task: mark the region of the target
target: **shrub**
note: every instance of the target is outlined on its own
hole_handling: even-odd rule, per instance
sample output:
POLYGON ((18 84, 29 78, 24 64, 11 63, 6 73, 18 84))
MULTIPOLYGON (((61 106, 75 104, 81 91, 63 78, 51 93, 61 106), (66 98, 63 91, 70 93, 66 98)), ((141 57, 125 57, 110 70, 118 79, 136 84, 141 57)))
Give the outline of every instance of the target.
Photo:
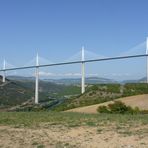
POLYGON ((138 107, 134 107, 136 108, 132 109, 134 115, 135 114, 142 113, 138 107))
POLYGON ((102 106, 98 107, 97 111, 101 113, 109 113, 110 112, 107 107, 108 106, 102 106))
POLYGON ((91 90, 96 91, 98 90, 98 86, 97 85, 93 85, 91 88, 91 90))
POLYGON ((107 92, 116 93, 120 93, 120 84, 107 84, 107 92))
POLYGON ((107 106, 102 106, 98 107, 97 111, 100 113, 108 113, 123 114, 133 114, 144 113, 142 114, 147 113, 148 113, 148 111, 142 110, 144 111, 140 111, 138 107, 136 107, 133 109, 132 107, 128 106, 126 106, 123 102, 119 101, 115 101, 114 103, 110 104, 107 106))
POLYGON ((148 114, 148 110, 142 110, 141 113, 144 114, 148 114))
POLYGON ((112 104, 109 104, 108 107, 111 113, 118 113, 123 114, 127 112, 129 111, 127 110, 131 110, 130 107, 128 107, 123 103, 120 101, 116 101, 112 104))

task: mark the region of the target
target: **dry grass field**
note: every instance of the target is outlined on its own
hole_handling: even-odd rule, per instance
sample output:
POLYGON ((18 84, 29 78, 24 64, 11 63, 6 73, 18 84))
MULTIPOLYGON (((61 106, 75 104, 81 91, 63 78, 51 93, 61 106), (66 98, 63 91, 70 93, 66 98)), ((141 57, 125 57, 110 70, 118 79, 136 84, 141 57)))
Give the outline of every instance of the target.
POLYGON ((89 126, 71 127, 68 128, 64 126, 60 125, 49 126, 43 125, 42 127, 36 128, 30 129, 32 128, 17 128, 6 126, 0 126, 0 147, 7 148, 45 148, 43 147, 52 148, 105 148, 146 148, 148 145, 148 127, 146 126, 141 126, 129 128, 128 126, 124 126, 118 127, 112 124, 113 125, 104 126, 104 125, 93 127, 89 126))
POLYGON ((18 113, 0 113, 0 147, 3 148, 148 148, 148 115, 120 115, 98 114, 92 114, 70 113, 65 113, 33 112, 29 112, 25 113, 22 112, 18 113))

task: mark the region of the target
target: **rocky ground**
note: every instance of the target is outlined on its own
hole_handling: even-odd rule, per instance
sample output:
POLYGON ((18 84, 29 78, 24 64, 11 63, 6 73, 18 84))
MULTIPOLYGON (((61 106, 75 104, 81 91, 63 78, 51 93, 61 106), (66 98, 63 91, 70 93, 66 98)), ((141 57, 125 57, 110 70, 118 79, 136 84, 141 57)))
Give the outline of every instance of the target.
POLYGON ((33 128, 26 127, 26 128, 19 126, 0 126, 0 147, 5 148, 78 148, 76 147, 83 148, 147 148, 148 146, 148 125, 144 125, 142 126, 140 125, 131 127, 123 125, 118 126, 113 124, 94 126, 84 126, 68 127, 60 125, 52 125, 47 123, 43 123, 41 126, 33 128))

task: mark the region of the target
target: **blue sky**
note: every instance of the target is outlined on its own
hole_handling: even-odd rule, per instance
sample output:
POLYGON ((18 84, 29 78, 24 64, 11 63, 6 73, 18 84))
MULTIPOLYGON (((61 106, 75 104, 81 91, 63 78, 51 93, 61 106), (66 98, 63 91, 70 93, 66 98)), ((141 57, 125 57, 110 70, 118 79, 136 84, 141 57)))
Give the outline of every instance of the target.
POLYGON ((44 57, 54 62, 62 61, 69 58, 80 50, 83 45, 90 51, 99 54, 107 56, 115 56, 125 52, 129 49, 142 42, 144 42, 148 33, 148 0, 12 0, 0 0, 0 62, 2 63, 3 57, 12 64, 19 66, 23 65, 33 58, 38 50, 41 57, 44 57))

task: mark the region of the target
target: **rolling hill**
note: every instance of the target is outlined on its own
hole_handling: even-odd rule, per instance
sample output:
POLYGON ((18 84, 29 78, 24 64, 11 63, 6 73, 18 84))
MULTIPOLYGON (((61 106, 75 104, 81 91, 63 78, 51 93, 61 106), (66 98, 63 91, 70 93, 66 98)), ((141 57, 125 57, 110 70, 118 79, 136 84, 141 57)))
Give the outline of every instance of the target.
MULTIPOLYGON (((67 78, 63 79, 44 79, 44 81, 51 82, 53 82, 57 84, 72 85, 80 85, 81 83, 81 78, 67 78)), ((88 84, 105 84, 116 83, 118 82, 111 79, 96 77, 88 77, 85 79, 87 85, 88 84)))
MULTIPOLYGON (((7 77, 7 78, 5 83, 2 83, 2 76, 0 76, 0 108, 3 108, 11 106, 19 105, 29 100, 33 100, 31 101, 34 102, 34 84, 35 86, 34 78, 32 77, 19 77, 15 76, 11 77, 7 77)), ((42 102, 49 102, 54 101, 53 102, 57 100, 62 99, 65 97, 69 97, 72 95, 80 94, 80 87, 76 86, 72 86, 60 85, 50 82, 48 82, 40 80, 39 85, 39 101, 42 102)))
POLYGON ((11 81, 7 79, 6 78, 6 82, 4 83, 2 83, 2 78, 0 75, 0 105, 1 109, 3 107, 14 105, 16 105, 28 100, 29 99, 33 99, 33 92, 28 88, 20 84, 18 84, 15 82, 11 81))
MULTIPOLYGON (((51 82, 43 80, 40 80, 39 85, 39 99, 40 103, 45 104, 54 110, 58 111, 62 111, 74 108, 92 105, 109 101, 123 97, 131 96, 135 95, 144 94, 148 94, 148 85, 143 83, 138 83, 124 84, 124 85, 116 83, 104 84, 88 84, 86 90, 86 91, 82 96, 80 93, 80 89, 81 91, 80 85, 66 84, 67 85, 62 84, 58 84, 58 82, 51 82), (56 103, 59 106, 55 106, 56 103), (52 107, 54 106, 55 108, 52 107)), ((34 85, 35 85, 33 77, 21 77, 15 76, 7 77, 6 82, 7 83, 2 83, 2 78, 0 75, 0 107, 2 108, 11 106, 20 105, 24 103, 29 101, 30 105, 30 101, 34 102, 34 85)), ((90 77, 92 78, 87 78, 87 81, 90 80, 90 82, 97 83, 99 79, 95 77, 90 77)), ((108 81, 105 78, 104 81, 108 81)), ((68 81, 68 79, 65 80, 68 81)), ((65 82, 64 80, 63 83, 65 82)))
MULTIPOLYGON (((137 107, 142 110, 148 110, 148 94, 143 94, 145 95, 140 95, 125 97, 117 99, 118 101, 122 101, 124 103, 128 106, 130 106, 134 108, 135 107, 137 107)), ((97 113, 97 108, 100 106, 107 106, 109 104, 113 103, 113 101, 109 101, 107 102, 98 104, 84 107, 77 108, 66 111, 69 112, 74 112, 89 113, 97 113)))
POLYGON ((110 101, 120 98, 125 97, 138 95, 143 94, 148 94, 148 84, 140 83, 135 84, 135 83, 133 84, 127 84, 123 85, 119 84, 109 84, 91 85, 89 86, 84 94, 79 96, 68 99, 62 104, 55 108, 55 110, 60 111, 68 110, 70 109, 87 106, 92 105, 93 105, 110 101))
POLYGON ((132 80, 126 80, 119 82, 123 84, 130 83, 146 83, 146 79, 148 78, 144 77, 143 78, 135 80, 134 79, 132 80))

